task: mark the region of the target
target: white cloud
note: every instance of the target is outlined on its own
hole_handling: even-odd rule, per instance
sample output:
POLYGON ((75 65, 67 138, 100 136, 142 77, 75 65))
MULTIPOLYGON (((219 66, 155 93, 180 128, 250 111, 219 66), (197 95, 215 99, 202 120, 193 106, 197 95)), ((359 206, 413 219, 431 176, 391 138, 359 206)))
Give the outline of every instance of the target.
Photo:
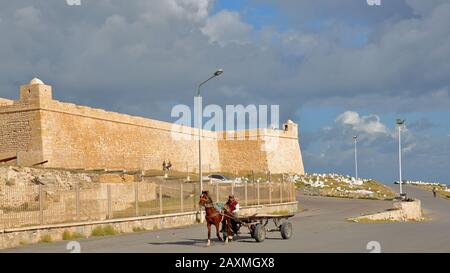
POLYGON ((422 15, 427 15, 431 13, 435 8, 443 3, 447 2, 449 0, 434 0, 430 1, 416 0, 406 0, 406 3, 414 10, 415 14, 422 15))
POLYGON ((209 37, 209 43, 218 43, 221 47, 225 46, 230 43, 243 44, 248 44, 250 41, 250 37, 252 29, 252 26, 241 21, 239 13, 225 10, 226 11, 221 11, 215 15, 210 17, 206 21, 206 25, 201 29, 202 33, 209 37))
POLYGON ((17 24, 22 27, 25 28, 34 28, 38 27, 41 23, 41 11, 33 6, 29 6, 29 7, 22 8, 17 10, 14 14, 15 19, 17 20, 17 24))
POLYGON ((360 117, 360 115, 356 112, 350 111, 346 111, 338 116, 335 121, 339 125, 345 125, 349 126, 356 132, 360 132, 365 133, 371 135, 378 134, 382 134, 386 135, 389 134, 389 131, 385 125, 380 121, 380 117, 377 115, 369 115, 360 117))
POLYGON ((208 9, 211 2, 210 0, 178 0, 177 2, 178 6, 182 8, 184 12, 188 14, 188 18, 192 19, 193 20, 202 20, 206 18, 209 14, 208 9))
MULTIPOLYGON (((287 15, 286 25, 271 24, 269 19, 255 29, 241 17, 249 11, 235 12, 223 10, 211 15, 212 6, 216 0, 184 0, 86 1, 81 8, 69 8, 63 2, 23 0, 19 1, 2 1, 0 31, 0 97, 16 98, 18 84, 25 83, 36 74, 55 87, 54 96, 59 100, 161 119, 170 120, 170 109, 175 103, 191 104, 197 84, 218 67, 225 68, 225 75, 216 81, 209 83, 205 103, 232 104, 279 104, 281 119, 292 118, 294 112, 305 104, 343 109, 364 109, 373 113, 436 111, 448 111, 450 104, 450 43, 449 20, 450 6, 447 0, 406 0, 418 16, 403 1, 391 1, 376 11, 358 1, 302 1, 294 0, 272 1, 282 17, 287 15), (343 42, 359 41, 356 48, 343 42), (307 27, 305 22, 318 22, 317 26, 307 27)), ((343 166, 352 160, 352 137, 356 132, 361 138, 361 148, 371 149, 364 160, 372 162, 375 169, 388 168, 387 160, 396 156, 383 157, 397 147, 393 120, 385 122, 388 127, 375 115, 362 116, 355 112, 340 115, 339 121, 314 135, 317 146, 326 150, 315 153, 325 155, 324 167, 343 166)), ((450 149, 435 148, 440 154, 438 159, 431 151, 435 146, 437 134, 432 131, 429 141, 418 141, 412 152, 417 157, 419 148, 424 158, 417 163, 433 165, 448 163, 450 149)), ((405 147, 416 142, 405 129, 405 147)), ((448 167, 436 168, 442 173, 448 174, 448 167)), ((315 164, 309 157, 304 163, 310 166, 315 164)), ((249 8, 253 7, 261 1, 250 1, 249 8)), ((443 136, 448 144, 447 131, 443 136)))

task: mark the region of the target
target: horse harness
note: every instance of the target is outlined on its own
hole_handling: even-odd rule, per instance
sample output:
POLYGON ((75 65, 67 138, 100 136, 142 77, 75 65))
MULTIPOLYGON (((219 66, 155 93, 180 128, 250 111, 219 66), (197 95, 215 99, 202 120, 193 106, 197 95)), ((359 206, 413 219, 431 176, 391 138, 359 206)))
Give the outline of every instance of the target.
MULTIPOLYGON (((229 218, 233 218, 228 215, 223 213, 222 213, 216 209, 216 212, 214 214, 210 215, 205 215, 205 218, 209 219, 212 218, 216 217, 218 215, 224 216, 229 218)), ((205 203, 203 206, 206 208, 215 208, 214 204, 212 203, 205 203)))

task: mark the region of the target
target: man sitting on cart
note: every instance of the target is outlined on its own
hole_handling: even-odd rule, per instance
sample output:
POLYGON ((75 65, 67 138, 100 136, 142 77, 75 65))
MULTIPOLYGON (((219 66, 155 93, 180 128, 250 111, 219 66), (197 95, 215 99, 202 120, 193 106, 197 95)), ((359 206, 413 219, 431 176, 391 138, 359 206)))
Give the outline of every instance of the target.
MULTIPOLYGON (((234 195, 229 195, 228 200, 226 203, 226 204, 228 207, 232 217, 230 220, 231 220, 231 224, 234 234, 238 234, 238 230, 237 223, 239 222, 238 217, 240 207, 239 202, 235 199, 234 195)), ((224 227, 226 226, 226 220, 225 218, 222 222, 222 228, 224 231, 224 227)))

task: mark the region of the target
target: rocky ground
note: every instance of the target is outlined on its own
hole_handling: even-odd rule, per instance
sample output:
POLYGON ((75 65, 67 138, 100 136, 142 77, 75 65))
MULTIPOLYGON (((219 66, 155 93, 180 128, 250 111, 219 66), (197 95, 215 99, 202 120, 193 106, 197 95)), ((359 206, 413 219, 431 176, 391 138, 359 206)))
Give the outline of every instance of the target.
POLYGON ((52 169, 36 168, 12 166, 0 166, 0 187, 5 186, 15 186, 20 187, 25 186, 42 185, 63 189, 72 189, 77 184, 82 188, 88 188, 96 183, 112 183, 133 182, 137 180, 135 175, 117 172, 95 171, 83 171, 52 169))
POLYGON ((450 199, 450 189, 447 185, 443 184, 435 183, 407 183, 407 184, 424 189, 425 190, 432 192, 433 188, 435 188, 437 192, 437 196, 438 196, 442 197, 446 199, 450 199))
POLYGON ((372 179, 356 179, 350 176, 345 176, 337 174, 318 174, 314 173, 312 174, 306 174, 302 176, 292 176, 288 179, 295 181, 298 189, 305 194, 322 196, 335 197, 356 198, 369 199, 390 200, 394 198, 395 194, 392 190, 381 183, 372 179))
POLYGON ((91 174, 57 170, 52 170, 36 168, 9 166, 6 167, 0 167, 0 185, 15 186, 46 185, 70 189, 76 183, 85 184, 93 182, 93 175, 91 174))

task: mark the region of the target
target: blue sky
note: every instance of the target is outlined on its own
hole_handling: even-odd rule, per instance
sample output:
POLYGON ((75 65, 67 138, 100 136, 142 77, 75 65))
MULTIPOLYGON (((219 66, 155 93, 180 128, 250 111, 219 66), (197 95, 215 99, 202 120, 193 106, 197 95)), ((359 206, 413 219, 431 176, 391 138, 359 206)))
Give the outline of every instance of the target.
POLYGON ((147 0, 113 1, 82 0, 80 7, 67 6, 63 1, 0 1, 3 7, 0 11, 0 97, 16 99, 18 86, 37 76, 54 87, 54 98, 79 104, 174 122, 169 113, 176 104, 192 105, 196 85, 219 66, 225 70, 224 75, 204 87, 204 104, 280 105, 280 123, 291 118, 300 125, 300 142, 307 172, 331 172, 353 174, 352 135, 359 135, 360 175, 390 183, 397 178, 397 137, 394 123, 397 116, 407 120, 404 135, 404 178, 450 183, 450 29, 450 2, 446 0, 383 0, 381 6, 368 6, 365 0, 246 0, 147 0))
POLYGON ((274 27, 279 30, 286 30, 289 26, 288 22, 288 18, 283 17, 283 14, 278 10, 276 5, 269 3, 263 3, 256 1, 248 1, 230 0, 228 1, 218 0, 214 6, 213 13, 219 12, 223 10, 227 10, 239 12, 242 16, 243 21, 247 23, 252 25, 256 29, 260 29, 261 27, 268 26, 274 27))

